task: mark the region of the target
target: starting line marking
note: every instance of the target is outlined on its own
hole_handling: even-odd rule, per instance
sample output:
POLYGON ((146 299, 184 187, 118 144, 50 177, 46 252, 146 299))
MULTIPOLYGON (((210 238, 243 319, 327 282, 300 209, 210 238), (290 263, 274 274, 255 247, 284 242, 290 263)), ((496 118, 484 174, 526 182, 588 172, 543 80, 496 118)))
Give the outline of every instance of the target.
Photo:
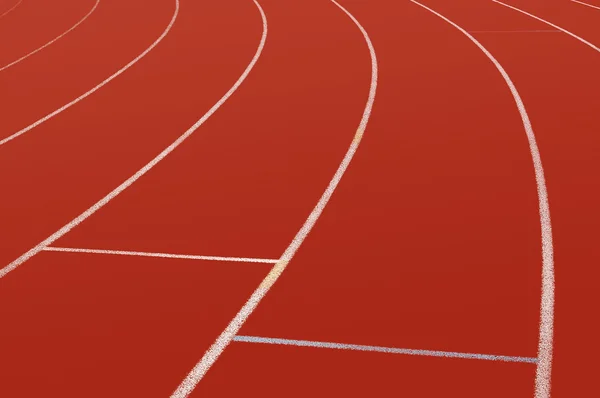
POLYGON ((272 338, 249 336, 238 336, 233 337, 233 341, 248 343, 254 343, 278 345, 285 345, 305 347, 326 348, 331 349, 376 352, 408 355, 453 358, 473 359, 493 361, 512 362, 531 363, 536 364, 539 359, 530 357, 510 356, 468 353, 430 350, 396 348, 376 346, 349 344, 326 342, 272 338))
POLYGON ((562 31, 554 29, 552 30, 497 30, 487 31, 483 30, 469 31, 469 33, 559 33, 562 31))
POLYGON ((76 248, 54 247, 44 247, 43 251, 59 252, 78 253, 114 255, 149 257, 161 258, 182 259, 212 261, 237 262, 264 263, 275 264, 279 260, 275 259, 249 258, 211 256, 193 255, 177 254, 131 251, 109 250, 76 248))

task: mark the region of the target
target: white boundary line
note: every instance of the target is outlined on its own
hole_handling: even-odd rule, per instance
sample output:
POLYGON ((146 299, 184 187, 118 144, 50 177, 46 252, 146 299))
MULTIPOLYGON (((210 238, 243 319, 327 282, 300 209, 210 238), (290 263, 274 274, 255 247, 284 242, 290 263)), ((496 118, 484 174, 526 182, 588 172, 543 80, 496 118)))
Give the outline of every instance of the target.
POLYGON ((175 10, 172 18, 168 25, 161 35, 143 52, 138 56, 120 69, 109 77, 85 93, 40 119, 6 138, 0 140, 0 146, 24 134, 55 116, 86 98, 101 88, 120 75, 140 60, 159 44, 169 32, 174 24, 178 15, 179 9, 179 0, 175 0, 175 10))
POLYGON ((6 11, 2 14, 1 13, 0 18, 4 17, 5 16, 12 11, 19 5, 21 4, 23 0, 19 0, 15 5, 6 11))
POLYGON ((330 1, 338 7, 354 22, 361 32, 367 44, 370 53, 372 70, 370 89, 366 106, 361 121, 349 148, 337 170, 325 191, 305 222, 279 260, 225 329, 181 383, 171 396, 171 398, 183 398, 189 395, 226 348, 248 318, 284 271, 305 239, 311 231, 334 192, 358 148, 368 123, 375 98, 377 84, 378 66, 375 51, 371 41, 367 33, 360 23, 344 8, 334 0, 330 1))
POLYGON ((600 48, 580 37, 569 31, 554 24, 534 15, 515 7, 501 2, 497 0, 490 0, 496 3, 524 14, 555 28, 569 35, 599 52, 600 52, 600 48))
POLYGON ((573 2, 586 6, 600 10, 600 7, 583 2, 575 0, 570 0, 573 2))
MULTIPOLYGON (((92 206, 47 238, 12 262, 0 270, 0 278, 2 278, 28 260, 49 246, 54 242, 66 234, 93 214, 112 200, 155 166, 173 151, 200 127, 208 118, 214 114, 241 85, 255 65, 261 54, 265 44, 267 31, 266 18, 258 3, 254 0, 261 14, 263 22, 263 32, 259 46, 254 56, 242 74, 234 84, 215 105, 206 112, 201 118, 170 145, 143 167, 112 191, 92 206)), ((177 11, 179 7, 179 0, 176 0, 177 11)))
POLYGON ((89 12, 79 21, 69 29, 47 43, 33 51, 10 63, 4 66, 0 67, 0 72, 1 72, 33 55, 47 47, 66 35, 77 27, 82 23, 95 11, 97 7, 101 0, 96 0, 95 4, 89 12))
POLYGON ((551 371, 553 348, 554 302, 554 255, 552 231, 547 191, 542 163, 532 126, 522 100, 517 90, 506 71, 487 49, 465 30, 439 13, 415 1, 410 0, 414 3, 436 15, 456 28, 471 40, 492 62, 503 77, 513 96, 521 117, 528 141, 534 167, 537 188, 541 230, 542 256, 542 284, 538 354, 538 363, 536 371, 535 398, 550 398, 551 371))
POLYGON ((52 247, 49 246, 42 249, 44 251, 55 252, 78 253, 110 255, 135 256, 144 257, 166 258, 173 259, 185 259, 211 261, 237 262, 260 263, 266 263, 275 264, 279 260, 275 259, 252 258, 234 257, 206 256, 200 255, 173 254, 167 253, 129 251, 93 249, 77 248, 52 247))
POLYGON ((247 343, 254 343, 278 345, 286 345, 304 347, 324 348, 331 349, 361 351, 418 356, 471 359, 506 362, 537 363, 537 358, 514 356, 510 356, 483 354, 442 351, 432 350, 410 349, 375 346, 350 344, 314 341, 287 339, 236 335, 232 341, 247 343))

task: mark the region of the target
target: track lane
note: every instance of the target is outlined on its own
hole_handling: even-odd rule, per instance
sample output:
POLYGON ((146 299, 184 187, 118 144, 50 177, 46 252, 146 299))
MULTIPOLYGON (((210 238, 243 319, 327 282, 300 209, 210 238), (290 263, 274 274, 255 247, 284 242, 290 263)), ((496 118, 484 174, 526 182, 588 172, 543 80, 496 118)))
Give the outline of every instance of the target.
POLYGON ((50 42, 78 23, 94 7, 96 0, 73 1, 65 0, 53 1, 27 0, 14 9, 7 17, 2 19, 0 26, 0 67, 7 65, 50 42))
POLYGON ((317 0, 311 0, 304 5, 297 0, 289 4, 275 5, 273 0, 269 0, 263 5, 269 18, 270 37, 257 69, 249 76, 240 91, 228 101, 227 105, 205 123, 201 133, 190 137, 189 144, 181 147, 155 169, 95 216, 56 242, 56 246, 186 253, 243 257, 278 258, 288 245, 322 194, 352 141, 368 98, 371 72, 367 49, 361 34, 347 17, 329 3, 319 5, 317 0), (316 10, 332 21, 332 26, 315 20, 316 10))
POLYGON ((86 21, 96 10, 101 0, 96 0, 91 9, 84 16, 68 29, 59 35, 47 42, 41 46, 14 60, 7 64, 0 67, 0 72, 10 68, 19 63, 34 55, 50 46, 67 35, 74 30, 80 25, 86 21))
POLYGON ((457 396, 476 397, 488 396, 501 397, 531 397, 522 392, 528 389, 536 369, 528 364, 510 364, 441 358, 411 357, 372 353, 360 353, 343 351, 233 343, 190 397, 227 397, 257 394, 265 398, 274 398, 283 396, 297 398, 310 396, 317 397, 430 397, 449 396, 456 392, 457 396))
POLYGON ((263 264, 248 264, 167 259, 119 257, 107 261, 103 256, 80 254, 45 253, 31 260, 27 267, 0 281, 0 301, 11 304, 0 306, 0 314, 4 326, 0 333, 5 344, 0 361, 3 378, 0 388, 2 396, 24 398, 46 396, 105 398, 145 397, 150 398, 163 398, 168 396, 181 377, 204 351, 271 266, 263 264))
POLYGON ((40 119, 60 109, 97 85, 132 61, 151 46, 163 33, 168 32, 169 24, 173 17, 174 0, 165 0, 149 3, 137 0, 129 0, 121 2, 104 0, 91 17, 75 31, 59 40, 50 47, 21 63, 0 73, 0 100, 5 103, 6 115, 0 125, 0 146, 6 145, 8 139, 14 139, 16 134, 32 129, 31 135, 35 133, 35 123, 40 123, 40 119), (134 23, 137 29, 130 29, 134 23))
MULTIPOLYGON (((48 394, 66 396, 81 396, 82 390, 89 397, 122 396, 163 396, 179 382, 180 377, 209 345, 249 291, 258 283, 270 266, 261 264, 212 263, 208 261, 180 263, 178 259, 117 257, 106 267, 106 257, 92 254, 44 252, 32 259, 22 273, 14 273, 0 280, 0 300, 15 304, 2 307, 0 317, 14 327, 0 331, 3 340, 11 340, 11 349, 3 351, 0 370, 11 379, 1 384, 0 394, 12 396, 48 394), (37 383, 27 383, 31 378, 31 362, 44 371, 35 375, 37 383), (201 301, 206 303, 206 308, 197 305, 201 301)), ((252 41, 255 52, 260 29, 258 14, 251 2, 233 0, 229 2, 188 5, 175 41, 166 46, 153 68, 143 70, 170 87, 171 91, 153 86, 161 100, 166 95, 186 98, 202 87, 204 96, 216 92, 233 71, 240 72, 240 58, 248 52, 247 45, 252 41), (208 37, 207 32, 215 33, 222 31, 219 41, 198 42, 189 38, 208 37), (194 56, 200 52, 215 63, 194 56), (174 62, 170 69, 165 59, 174 62)), ((198 111, 211 98, 195 96, 193 104, 175 103, 165 110, 185 119, 197 115, 198 111)), ((145 119, 129 112, 132 122, 137 123, 140 132, 145 119)), ((95 170, 118 175, 119 169, 112 162, 113 169, 95 170)), ((159 109, 151 109, 163 118, 164 103, 158 103, 159 109)), ((122 148, 131 159, 133 151, 129 148, 122 148)), ((122 92, 114 92, 120 100, 125 100, 122 92)), ((18 142, 13 148, 23 147, 24 140, 18 142)), ((147 83, 147 74, 137 77, 147 83)), ((143 111, 150 112, 147 101, 143 111)), ((23 208, 37 208, 26 203, 23 208)), ((59 181, 59 186, 71 181, 59 181)))
MULTIPOLYGON (((349 31, 360 37, 358 32, 350 26, 345 28, 348 24, 343 15, 338 14, 339 11, 331 8, 325 8, 325 10, 331 13, 345 23, 340 25, 342 32, 337 32, 337 24, 333 30, 329 24, 322 23, 320 24, 313 23, 311 26, 315 29, 314 36, 310 36, 310 38, 321 46, 315 51, 312 47, 306 46, 306 38, 302 29, 308 21, 297 21, 295 25, 290 22, 295 21, 299 13, 304 12, 306 18, 311 22, 316 22, 315 16, 310 8, 305 7, 303 3, 297 3, 293 10, 288 10, 289 5, 270 4, 271 10, 275 9, 279 19, 275 29, 279 31, 280 35, 276 45, 271 44, 271 47, 275 47, 272 51, 271 60, 261 63, 262 67, 266 68, 265 64, 270 67, 260 75, 259 79, 251 75, 248 82, 255 81, 250 87, 245 87, 239 94, 247 92, 252 88, 256 90, 248 95, 243 97, 243 101, 237 101, 238 105, 252 105, 256 102, 255 97, 266 89, 275 91, 275 95, 271 94, 266 97, 271 100, 266 104, 257 104, 250 109, 250 114, 258 110, 266 105, 270 105, 268 111, 273 111, 273 106, 276 106, 282 98, 276 94, 280 93, 279 88, 273 85, 272 79, 282 67, 290 73, 297 77, 297 81, 293 81, 281 90, 296 90, 300 89, 301 93, 307 89, 306 85, 311 83, 315 87, 321 88, 326 84, 327 90, 320 91, 314 90, 315 93, 319 93, 324 99, 324 104, 336 102, 347 101, 352 104, 356 101, 359 105, 356 117, 348 117, 348 109, 345 108, 334 115, 330 120, 326 129, 322 126, 307 137, 300 135, 295 150, 301 149, 304 151, 303 158, 308 154, 313 155, 312 161, 319 157, 328 159, 332 151, 336 151, 339 143, 341 153, 347 148, 348 142, 356 128, 358 122, 354 119, 360 119, 360 114, 363 107, 365 98, 362 96, 363 90, 356 89, 357 92, 351 91, 345 91, 350 88, 355 89, 353 80, 347 78, 347 76, 337 76, 337 72, 341 66, 345 65, 345 59, 355 60, 355 52, 363 53, 364 49, 359 45, 354 45, 348 47, 341 55, 339 51, 334 55, 330 50, 334 48, 339 49, 339 38, 349 31), (327 79, 317 79, 315 82, 315 72, 320 71, 323 65, 327 65, 328 62, 323 63, 323 58, 326 54, 330 57, 327 61, 333 60, 337 61, 324 71, 327 79), (332 121, 346 118, 353 119, 346 123, 351 126, 348 130, 337 127, 332 121), (304 65, 305 69, 298 71, 295 61, 299 59, 305 59, 304 65), (314 137, 321 137, 320 146, 317 150, 311 150, 314 146, 314 137), (343 97, 351 93, 356 99, 353 98, 349 101, 343 97), (293 55, 292 54, 296 56, 289 61, 286 56, 293 55), (342 84, 344 91, 340 92, 338 84, 342 84), (288 53, 280 54, 283 51, 291 51, 288 53), (329 127, 334 127, 330 132, 329 127), (290 43, 296 44, 290 47, 290 43), (325 136, 326 132, 331 135, 325 136), (290 40, 291 36, 295 40, 290 40), (292 65, 293 69, 288 69, 292 65), (343 53, 344 57, 340 57, 343 53)), ((325 107, 316 107, 311 103, 314 98, 311 96, 302 98, 309 107, 300 107, 289 110, 297 113, 297 115, 304 115, 307 109, 313 110, 317 109, 321 112, 315 115, 304 123, 309 124, 318 122, 329 116, 329 109, 325 107)), ((238 128, 231 129, 233 126, 228 123, 229 118, 218 118, 219 114, 215 115, 225 126, 221 126, 227 131, 230 131, 241 138, 243 131, 238 128)), ((252 148, 257 150, 261 149, 267 151, 258 155, 260 156, 266 153, 272 153, 275 148, 271 146, 264 148, 265 139, 256 141, 256 145, 252 148)), ((271 132, 278 132, 277 129, 280 123, 285 122, 285 119, 277 119, 270 127, 271 132)), ((304 189, 315 183, 313 179, 307 179, 307 183, 299 187, 294 187, 294 194, 300 189, 304 189)), ((37 259, 42 257, 37 257, 31 260, 33 265, 42 264, 42 266, 48 266, 47 262, 37 259)), ((231 136, 226 136, 218 140, 219 143, 230 143, 231 136)), ((301 161, 299 164, 290 165, 298 171, 305 170, 301 161)), ((278 184, 281 180, 273 180, 268 182, 272 188, 276 188, 278 184)), ((322 171, 324 178, 330 178, 331 174, 331 169, 322 171)), ((311 193, 322 191, 322 187, 317 186, 314 188, 311 186, 311 193)), ((180 169, 175 169, 171 168, 166 171, 177 174, 181 173, 180 169)), ((191 137, 189 145, 182 146, 181 149, 190 148, 193 142, 191 137)), ((305 205, 309 208, 315 203, 312 200, 305 205)), ((262 199, 268 198, 268 193, 262 192, 262 199)), ((209 291, 220 286, 211 284, 209 291)), ((198 348, 203 350, 202 343, 196 342, 198 348)), ((290 104, 282 104, 281 109, 286 109, 290 104)), ((262 122, 260 126, 264 126, 264 119, 253 119, 262 122)), ((216 130, 210 130, 204 134, 216 133, 216 130)), ((204 148, 196 142, 197 147, 193 148, 198 152, 198 147, 204 148)), ((197 305, 194 301, 190 301, 189 305, 193 306, 197 305)), ((240 6, 237 10, 243 15, 243 10, 240 6)), ((222 292, 227 292, 229 288, 221 288, 222 292)), ((241 96, 239 95, 231 98, 232 101, 241 96)), ((238 289, 238 286, 230 286, 231 289, 238 289)), ((361 43, 358 39, 350 43, 361 43)), ((285 136, 285 141, 289 142, 289 136, 285 136)), ((165 160, 165 166, 169 165, 169 160, 165 160)), ((232 106, 223 108, 224 112, 232 106)), ((241 108, 237 108, 233 111, 239 112, 241 108)), ((176 302, 168 301, 174 305, 174 311, 176 302)), ((219 148, 212 147, 211 150, 214 151, 219 148)), ((151 172, 148 177, 157 174, 151 172)), ((296 207, 299 203, 291 203, 296 207)), ((295 217, 303 217, 301 213, 295 217)), ((211 119, 207 124, 211 123, 214 119, 211 119)), ((184 172, 190 168, 183 168, 184 172)), ((365 61, 367 69, 369 64, 365 61)), ((302 130, 296 132, 306 133, 302 130)), ((256 286, 255 280, 251 282, 256 286)), ((27 274, 33 275, 33 271, 27 274)), ((287 149, 285 147, 276 149, 287 149)), ((328 3, 327 7, 332 7, 328 3)), ((202 140, 198 142, 202 145, 202 140)), ((174 156, 179 152, 174 152, 174 156)), ((333 159, 332 163, 338 159, 333 159)), ((189 178, 189 173, 185 175, 189 178)), ((293 226, 294 230, 298 226, 293 226)), ((10 280, 10 276, 5 279, 10 280)), ((367 80, 369 75, 366 73, 367 80)), ((313 90, 307 90, 309 93, 313 90)), ((332 168, 335 169, 335 163, 332 168)), ((254 170, 255 173, 260 170, 254 170)), ((158 172, 161 168, 156 169, 158 172)), ((194 155, 197 157, 198 153, 194 155)))
POLYGON ((2 9, 0 9, 0 18, 2 18, 9 14, 11 12, 21 4, 23 0, 16 0, 11 4, 6 4, 2 3, 2 9), (5 7, 8 6, 8 8, 5 7))
MULTIPOLYGON (((595 292, 595 281, 598 275, 595 265, 600 261, 594 237, 600 224, 600 214, 596 204, 600 199, 600 186, 597 177, 600 172, 600 164, 598 160, 600 121, 597 111, 600 107, 600 77, 597 72, 600 68, 600 54, 567 35, 556 36, 528 35, 513 38, 487 35, 480 37, 510 69, 516 84, 520 87, 538 136, 539 145, 543 156, 551 199, 556 253, 556 289, 554 359, 551 397, 584 396, 595 390, 592 358, 600 354, 600 345, 595 337, 600 331, 588 314, 594 313, 600 299, 595 292)), ((566 25, 565 16, 552 15, 554 22, 576 33, 576 25, 566 25)), ((497 13, 511 20, 531 18, 507 8, 512 14, 497 13)), ((537 11, 528 6, 527 11, 537 15, 537 11)), ((473 15, 460 14, 461 18, 473 18, 473 15)), ((551 17, 540 13, 540 17, 551 17)))
MULTIPOLYGON (((27 135, 3 148, 4 156, 0 157, 0 169, 12 169, 20 172, 2 174, 0 183, 9 194, 2 197, 0 217, 5 228, 1 230, 3 246, 0 256, 4 264, 8 264, 56 231, 112 190, 168 146, 214 105, 240 76, 253 56, 260 38, 261 27, 257 24, 253 14, 248 15, 248 5, 232 12, 225 8, 232 5, 228 3, 220 5, 199 5, 191 7, 180 28, 175 24, 173 31, 174 37, 156 48, 156 56, 148 57, 141 67, 127 75, 127 79, 118 79, 68 112, 39 126, 36 135, 27 135), (208 34, 220 33, 219 41, 208 39, 208 34)), ((246 0, 231 0, 238 3, 246 0)))
MULTIPOLYGON (((359 3, 343 2, 368 30, 377 48, 381 75, 378 98, 366 140, 323 216, 289 268, 241 330, 243 335, 374 345, 412 349, 432 349, 506 355, 536 356, 541 282, 540 231, 535 179, 525 132, 512 96, 501 76, 481 51, 458 31, 414 5, 398 3, 359 3)), ((443 365, 438 359, 399 359, 394 373, 411 374, 398 388, 397 378, 378 378, 389 359, 381 358, 366 369, 360 366, 363 353, 341 354, 328 369, 361 368, 360 375, 347 377, 352 382, 347 394, 376 384, 383 390, 416 394, 419 387, 425 391, 464 396, 499 396, 531 397, 536 365, 512 367, 512 363, 492 368, 484 364, 464 364, 479 368, 484 375, 468 381, 468 387, 439 383, 445 376, 461 380, 462 366, 443 365), (428 371, 413 371, 411 364, 422 362, 428 371), (432 374, 429 367, 442 370, 443 374, 432 374), (504 383, 511 380, 504 388, 490 388, 504 383)), ((282 352, 304 358, 300 364, 291 359, 287 374, 269 378, 272 391, 283 391, 286 385, 304 383, 308 369, 333 354, 308 348, 237 348, 241 343, 233 343, 232 353, 226 353, 197 389, 198 396, 219 394, 220 387, 230 394, 258 385, 272 369, 258 360, 260 352, 282 352), (235 369, 235 376, 247 380, 235 363, 255 363, 251 375, 260 381, 223 387, 224 372, 235 369)), ((318 379, 319 389, 345 388, 332 380, 318 379)))
MULTIPOLYGON (((559 26, 579 36, 595 45, 596 47, 600 47, 600 10, 598 10, 578 4, 569 0, 550 0, 539 2, 524 0, 502 0, 503 3, 516 7, 559 26)), ((589 4, 594 4, 592 0, 589 4)))

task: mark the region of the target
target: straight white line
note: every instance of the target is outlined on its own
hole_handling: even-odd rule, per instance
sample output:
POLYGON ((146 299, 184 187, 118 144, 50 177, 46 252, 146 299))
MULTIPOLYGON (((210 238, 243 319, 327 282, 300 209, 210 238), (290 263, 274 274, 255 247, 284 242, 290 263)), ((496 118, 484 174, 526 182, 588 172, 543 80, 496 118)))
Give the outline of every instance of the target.
POLYGON ((600 7, 583 2, 575 0, 570 0, 573 2, 583 5, 600 10, 600 7))
POLYGON ((101 0, 96 0, 95 4, 89 12, 79 21, 69 29, 63 33, 47 43, 33 51, 10 63, 0 68, 0 72, 22 61, 49 46, 72 31, 78 26, 86 20, 96 9, 100 1, 101 0))
POLYGON ((177 254, 150 252, 128 251, 76 248, 54 247, 47 246, 43 249, 44 251, 55 252, 80 253, 95 254, 133 256, 178 259, 200 260, 209 261, 239 262, 258 263, 269 263, 273 264, 277 263, 278 259, 249 258, 237 257, 230 257, 210 256, 177 254))
POLYGON ((536 369, 535 398, 550 398, 551 372, 553 349, 554 301, 554 260, 553 239, 547 191, 542 163, 535 136, 529 118, 522 100, 515 86, 506 71, 487 49, 465 30, 439 13, 415 1, 410 0, 414 3, 433 13, 459 30, 473 42, 492 62, 503 77, 513 96, 521 117, 528 141, 534 167, 537 188, 541 230, 542 262, 542 285, 538 355, 538 364, 536 369))
POLYGON ((33 123, 8 137, 0 140, 0 146, 26 133, 34 128, 50 119, 86 98, 98 90, 123 73, 140 60, 159 44, 166 36, 169 32, 174 24, 178 15, 179 7, 179 0, 175 0, 175 11, 168 25, 161 35, 143 52, 138 56, 116 72, 90 90, 54 111, 33 123))
MULTIPOLYGON (((255 65, 259 58, 265 44, 266 36, 266 18, 259 7, 263 21, 263 34, 257 50, 254 56, 247 67, 239 78, 224 96, 206 113, 193 125, 176 140, 142 168, 103 198, 74 219, 37 245, 0 270, 0 279, 12 271, 47 247, 70 231, 89 217, 112 200, 155 166, 173 151, 200 127, 208 118, 214 114, 241 85, 255 65)), ((179 7, 179 0, 176 0, 176 14, 179 7)))
POLYGON ((452 358, 473 359, 493 361, 529 363, 537 363, 537 358, 514 356, 509 356, 469 353, 430 350, 410 349, 363 345, 337 343, 287 339, 250 336, 244 336, 238 335, 232 339, 237 342, 254 343, 281 345, 287 345, 305 347, 326 348, 330 349, 364 351, 408 355, 452 358))
POLYGON ((22 0, 19 0, 15 5, 6 11, 2 14, 0 15, 0 19, 1 18, 5 16, 12 11, 19 5, 22 3, 22 0))
POLYGON ((478 31, 469 31, 469 33, 561 33, 561 31, 559 30, 507 30, 503 31, 499 30, 491 31, 480 30, 478 31))
POLYGON ((370 53, 372 70, 370 88, 367 103, 361 121, 349 148, 337 170, 325 191, 303 225, 279 260, 236 315, 212 345, 205 353, 201 359, 188 374, 171 396, 171 398, 183 398, 189 395, 226 348, 248 318, 281 275, 317 221, 334 192, 352 159, 361 141, 369 120, 375 98, 377 83, 378 68, 375 50, 367 33, 360 23, 344 8, 334 0, 330 1, 339 8, 356 24, 364 37, 370 53))
POLYGON ((569 31, 554 24, 534 15, 515 7, 501 2, 497 0, 491 0, 494 2, 529 16, 544 23, 557 29, 569 35, 599 52, 600 52, 600 48, 580 37, 569 31))

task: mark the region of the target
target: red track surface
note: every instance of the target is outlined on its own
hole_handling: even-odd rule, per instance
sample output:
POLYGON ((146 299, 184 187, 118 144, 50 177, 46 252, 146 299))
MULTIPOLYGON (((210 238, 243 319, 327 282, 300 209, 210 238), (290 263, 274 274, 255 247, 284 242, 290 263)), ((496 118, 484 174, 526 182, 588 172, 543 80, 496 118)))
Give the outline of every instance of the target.
MULTIPOLYGON (((538 356, 542 262, 536 182, 526 136, 512 95, 494 65, 462 32, 420 6, 405 0, 339 0, 368 32, 378 57, 378 86, 373 112, 358 151, 326 209, 284 273, 241 328, 239 335, 523 357, 538 356)), ((51 246, 234 257, 279 258, 313 209, 343 158, 359 124, 369 92, 371 62, 366 42, 354 22, 329 0, 258 0, 268 19, 267 43, 257 64, 231 98, 183 144, 128 189, 51 246)), ((215 341, 273 265, 76 253, 41 252, 0 279, 1 397, 168 397, 215 341)), ((145 58, 84 100, 0 148, 0 269, 71 221, 136 172, 196 122, 228 91, 254 56, 263 31, 260 14, 252 0, 182 1, 173 29, 145 58)), ((556 274, 552 397, 596 396, 595 359, 600 355, 597 280, 600 185, 600 53, 572 37, 530 17, 488 0, 422 0, 424 4, 470 32, 501 63, 519 91, 531 120, 544 166, 552 219, 556 274)), ((286 396, 534 397, 535 364, 233 342, 191 393, 191 397, 286 396)), ((0 141, 91 89, 140 54, 161 35, 173 17, 176 0, 104 0, 82 25, 35 55, 0 72, 0 141)), ((0 20, 0 67, 30 52, 69 29, 91 9, 95 0, 25 1, 0 20)), ((600 47, 600 11, 566 0, 510 0, 510 4, 555 24, 600 47)), ((0 16, 17 1, 0 0, 0 16)))

